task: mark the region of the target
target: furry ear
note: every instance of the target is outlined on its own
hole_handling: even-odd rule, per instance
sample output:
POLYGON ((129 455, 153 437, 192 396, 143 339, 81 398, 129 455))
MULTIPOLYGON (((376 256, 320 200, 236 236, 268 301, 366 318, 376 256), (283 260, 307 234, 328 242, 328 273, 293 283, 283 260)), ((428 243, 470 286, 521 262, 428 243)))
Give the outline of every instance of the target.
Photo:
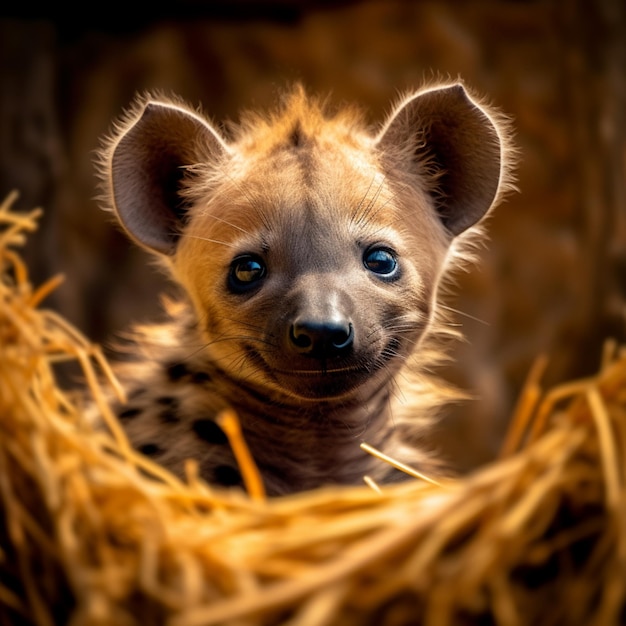
POLYGON ((108 198, 121 224, 132 239, 150 250, 169 255, 174 252, 178 235, 185 221, 185 200, 180 191, 186 168, 196 164, 201 160, 218 160, 229 151, 227 146, 216 130, 196 113, 178 104, 148 100, 137 107, 110 142, 102 158, 103 176, 106 180, 108 198))
POLYGON ((443 224, 452 235, 458 235, 479 221, 492 205, 503 182, 504 168, 504 146, 496 120, 482 107, 472 100, 461 83, 420 92, 407 98, 394 111, 378 136, 378 147, 382 150, 383 156, 392 167, 400 167, 403 171, 426 177, 426 186, 434 201, 435 207, 443 224))

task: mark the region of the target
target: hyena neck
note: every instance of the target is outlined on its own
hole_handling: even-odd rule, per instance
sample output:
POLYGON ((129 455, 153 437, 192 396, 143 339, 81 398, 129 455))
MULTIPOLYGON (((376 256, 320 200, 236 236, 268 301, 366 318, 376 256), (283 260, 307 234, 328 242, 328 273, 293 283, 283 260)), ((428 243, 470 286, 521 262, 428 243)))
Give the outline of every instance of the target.
POLYGON ((297 485, 299 490, 315 488, 327 484, 354 484, 360 482, 365 475, 389 469, 362 450, 359 445, 364 442, 381 449, 386 448, 393 435, 392 421, 389 414, 389 391, 386 385, 369 394, 359 394, 347 400, 310 402, 297 404, 278 401, 274 398, 258 397, 258 390, 233 381, 235 395, 225 394, 224 401, 234 408, 239 417, 245 438, 255 460, 268 482, 286 483, 280 490, 289 490, 287 483, 297 485))

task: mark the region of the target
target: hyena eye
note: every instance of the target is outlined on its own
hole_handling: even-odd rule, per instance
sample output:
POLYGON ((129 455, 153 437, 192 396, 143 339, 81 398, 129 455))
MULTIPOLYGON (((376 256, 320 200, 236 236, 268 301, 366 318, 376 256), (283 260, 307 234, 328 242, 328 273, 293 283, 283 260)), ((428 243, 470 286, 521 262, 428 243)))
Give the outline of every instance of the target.
POLYGON ((377 247, 375 248, 371 248, 365 252, 363 261, 366 268, 372 272, 381 276, 389 278, 396 274, 398 267, 397 259, 394 253, 388 249, 377 247))
POLYGON ((236 292, 243 292, 254 287, 261 280, 266 276, 266 267, 264 261, 258 257, 253 255, 245 255, 235 258, 231 263, 229 275, 229 287, 236 292))

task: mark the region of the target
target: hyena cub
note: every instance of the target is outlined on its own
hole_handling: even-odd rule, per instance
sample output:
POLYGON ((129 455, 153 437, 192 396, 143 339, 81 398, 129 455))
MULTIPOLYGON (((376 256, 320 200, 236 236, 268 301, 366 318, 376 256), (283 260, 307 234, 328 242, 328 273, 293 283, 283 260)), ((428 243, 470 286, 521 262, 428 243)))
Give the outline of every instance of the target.
POLYGON ((178 101, 141 97, 107 142, 101 161, 106 201, 131 239, 161 258, 184 293, 180 302, 168 305, 169 323, 137 329, 134 361, 119 370, 130 400, 117 411, 134 446, 181 476, 186 458, 197 458, 203 479, 222 486, 241 485, 241 477, 226 437, 214 419, 226 407, 236 410, 246 440, 270 494, 284 494, 331 484, 358 484, 366 474, 383 483, 403 475, 359 449, 364 441, 417 468, 434 464, 422 434, 439 398, 422 374, 441 354, 432 348, 432 338, 446 328, 438 321, 437 292, 443 274, 459 259, 459 244, 501 196, 509 181, 504 125, 496 114, 469 95, 461 84, 447 84, 410 94, 399 103, 379 130, 371 132, 354 110, 334 112, 296 87, 271 116, 248 115, 227 137, 200 114, 178 101))

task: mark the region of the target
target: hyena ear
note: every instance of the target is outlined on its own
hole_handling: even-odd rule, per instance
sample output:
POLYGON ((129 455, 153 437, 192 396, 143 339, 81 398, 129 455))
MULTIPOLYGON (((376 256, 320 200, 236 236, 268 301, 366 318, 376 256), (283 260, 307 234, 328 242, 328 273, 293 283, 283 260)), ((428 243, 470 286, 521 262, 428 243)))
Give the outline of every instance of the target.
POLYGON ((471 99, 461 83, 420 92, 403 101, 392 114, 378 137, 378 145, 387 159, 392 159, 392 166, 427 178, 426 187, 430 192, 441 220, 449 232, 456 236, 478 222, 489 209, 495 199, 502 181, 503 165, 503 146, 496 123, 484 109, 471 99))
POLYGON ((168 256, 174 252, 177 238, 186 218, 186 202, 181 193, 181 184, 188 167, 203 161, 219 160, 228 150, 224 141, 208 122, 195 113, 177 104, 149 100, 135 110, 110 142, 104 153, 102 166, 108 198, 121 224, 132 239, 142 246, 168 256))

